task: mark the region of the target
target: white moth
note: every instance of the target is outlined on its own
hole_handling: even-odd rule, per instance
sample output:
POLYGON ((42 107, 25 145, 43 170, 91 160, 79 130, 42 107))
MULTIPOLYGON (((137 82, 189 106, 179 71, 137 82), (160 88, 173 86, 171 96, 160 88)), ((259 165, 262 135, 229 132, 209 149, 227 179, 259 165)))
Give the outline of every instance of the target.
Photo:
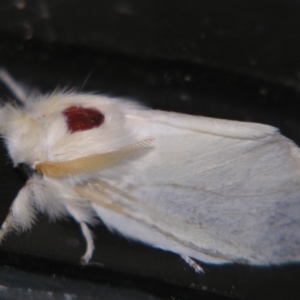
POLYGON ((133 102, 99 95, 55 92, 49 95, 27 97, 9 75, 2 70, 1 78, 24 102, 22 106, 4 104, 0 111, 0 131, 14 166, 27 164, 32 170, 33 174, 14 201, 1 230, 1 238, 10 231, 22 231, 33 227, 36 212, 41 212, 55 220, 67 215, 71 216, 80 226, 87 245, 82 261, 88 263, 93 253, 93 238, 89 227, 94 225, 100 219, 108 228, 134 240, 159 248, 177 253, 197 271, 202 269, 194 260, 215 264, 238 263, 263 266, 300 262, 300 150, 294 143, 280 134, 276 128, 265 125, 200 117, 148 109, 133 102))

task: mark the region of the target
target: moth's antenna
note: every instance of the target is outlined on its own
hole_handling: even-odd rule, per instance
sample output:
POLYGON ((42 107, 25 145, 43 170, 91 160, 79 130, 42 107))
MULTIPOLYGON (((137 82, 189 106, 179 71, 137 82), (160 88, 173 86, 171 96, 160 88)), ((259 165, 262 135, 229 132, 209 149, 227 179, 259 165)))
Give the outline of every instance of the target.
POLYGON ((5 69, 1 68, 0 69, 0 79, 3 83, 11 92, 20 103, 25 104, 28 97, 28 95, 25 90, 19 83, 15 81, 5 69))

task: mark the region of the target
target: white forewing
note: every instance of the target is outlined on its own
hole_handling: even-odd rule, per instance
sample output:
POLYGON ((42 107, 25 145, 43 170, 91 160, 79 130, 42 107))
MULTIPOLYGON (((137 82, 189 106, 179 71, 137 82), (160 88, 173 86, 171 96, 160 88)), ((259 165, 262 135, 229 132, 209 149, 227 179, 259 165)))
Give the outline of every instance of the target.
MULTIPOLYGON (((128 165, 130 172, 117 180, 100 177, 113 188, 103 188, 111 202, 120 203, 129 210, 118 217, 112 215, 119 212, 97 210, 100 216, 108 226, 128 236, 174 252, 174 241, 185 254, 190 250, 189 256, 202 260, 205 253, 207 262, 221 261, 255 264, 277 264, 299 260, 300 224, 299 218, 300 208, 300 200, 299 151, 293 143, 276 132, 275 128, 258 124, 236 123, 242 125, 246 133, 237 138, 222 135, 227 129, 231 130, 233 124, 229 121, 223 121, 222 133, 214 132, 214 134, 203 133, 194 126, 189 130, 187 124, 183 129, 174 126, 165 120, 161 123, 157 122, 152 123, 153 118, 141 118, 140 131, 143 138, 156 136, 153 148, 147 155, 128 165), (152 235, 145 232, 137 236, 136 229, 139 223, 145 224, 151 229, 152 235), (138 223, 130 229, 123 224, 126 217, 138 223), (153 235, 164 235, 168 239, 161 241, 153 242, 153 235), (134 201, 117 190, 127 192, 134 201), (256 138, 245 138, 252 135, 251 129, 256 138), (257 128, 262 130, 260 138, 257 128)), ((180 124, 181 115, 172 113, 172 117, 180 124)), ((152 111, 150 115, 155 118, 156 111, 152 111)), ((118 174, 118 165, 114 170, 118 174)), ((187 117, 183 116, 185 122, 187 117)))

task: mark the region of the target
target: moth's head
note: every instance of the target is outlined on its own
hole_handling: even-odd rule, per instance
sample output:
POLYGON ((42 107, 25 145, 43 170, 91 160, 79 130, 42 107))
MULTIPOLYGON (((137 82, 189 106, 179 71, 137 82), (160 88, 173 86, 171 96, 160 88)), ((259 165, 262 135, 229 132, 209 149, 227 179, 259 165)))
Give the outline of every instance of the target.
POLYGON ((10 104, 3 106, 0 110, 0 132, 4 140, 10 156, 14 164, 25 163, 32 167, 42 161, 65 161, 97 153, 104 153, 126 145, 133 142, 132 129, 128 128, 124 111, 139 108, 130 102, 126 103, 116 101, 107 97, 72 93, 67 94, 55 93, 49 96, 37 98, 26 103, 24 107, 17 107, 10 104))
POLYGON ((13 105, 7 104, 1 108, 0 113, 0 129, 1 135, 8 149, 9 154, 13 161, 15 165, 22 162, 32 162, 37 152, 43 152, 40 146, 37 142, 42 135, 40 126, 38 126, 38 123, 32 118, 22 109, 13 105))

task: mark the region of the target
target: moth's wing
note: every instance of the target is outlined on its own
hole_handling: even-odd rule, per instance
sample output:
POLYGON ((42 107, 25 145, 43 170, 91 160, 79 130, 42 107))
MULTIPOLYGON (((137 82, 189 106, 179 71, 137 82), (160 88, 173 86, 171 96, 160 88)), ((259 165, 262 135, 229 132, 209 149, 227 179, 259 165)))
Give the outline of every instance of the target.
MULTIPOLYGON (((160 122, 156 114, 148 123, 145 117, 139 125, 142 133, 141 138, 155 138, 152 150, 138 160, 128 162, 126 173, 118 178, 101 173, 101 181, 105 184, 88 199, 94 202, 99 215, 108 226, 115 229, 128 236, 159 247, 209 262, 238 262, 262 265, 300 261, 300 177, 299 170, 300 156, 299 149, 290 141, 278 133, 273 127, 257 124, 223 121, 222 126, 218 132, 219 123, 210 132, 197 125, 197 121, 202 118, 191 117, 191 129, 187 117, 178 114, 166 115, 160 122), (97 202, 97 194, 119 207, 116 211, 97 202), (138 224, 149 229, 143 234, 138 234, 133 230, 138 224), (155 239, 159 235, 166 237, 163 241, 159 238, 155 239), (126 220, 135 223, 126 226, 126 220)), ((116 174, 122 173, 116 165, 113 169, 116 174)), ((204 119, 205 124, 211 120, 204 119)))

